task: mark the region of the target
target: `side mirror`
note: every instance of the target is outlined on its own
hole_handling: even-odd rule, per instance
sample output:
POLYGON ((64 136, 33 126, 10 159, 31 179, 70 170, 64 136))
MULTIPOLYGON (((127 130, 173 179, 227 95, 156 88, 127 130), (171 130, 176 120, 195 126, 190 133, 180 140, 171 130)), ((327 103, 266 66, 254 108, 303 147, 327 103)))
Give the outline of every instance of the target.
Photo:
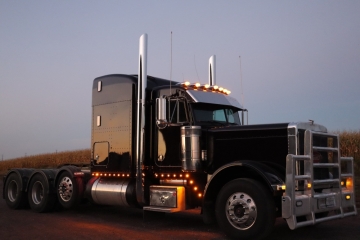
POLYGON ((168 122, 166 118, 166 98, 161 97, 156 99, 156 124, 158 127, 158 128, 162 129, 166 127, 167 127, 168 122))

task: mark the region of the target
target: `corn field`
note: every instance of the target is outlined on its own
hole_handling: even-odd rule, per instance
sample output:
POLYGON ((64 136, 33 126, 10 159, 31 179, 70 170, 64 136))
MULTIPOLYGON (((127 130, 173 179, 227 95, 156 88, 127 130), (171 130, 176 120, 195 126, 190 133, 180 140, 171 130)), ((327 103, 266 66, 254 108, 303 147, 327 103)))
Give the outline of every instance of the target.
POLYGON ((74 164, 89 164, 90 156, 90 151, 88 148, 83 150, 69 151, 52 153, 37 155, 30 156, 12 159, 10 160, 0 161, 0 176, 6 173, 8 169, 13 168, 53 168, 63 164, 69 163, 74 164))

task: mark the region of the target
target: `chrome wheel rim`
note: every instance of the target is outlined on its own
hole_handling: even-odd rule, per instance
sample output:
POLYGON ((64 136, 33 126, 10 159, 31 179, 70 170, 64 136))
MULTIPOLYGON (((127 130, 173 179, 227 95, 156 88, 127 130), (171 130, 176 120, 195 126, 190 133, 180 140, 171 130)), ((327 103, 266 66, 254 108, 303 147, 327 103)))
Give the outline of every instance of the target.
POLYGON ((256 205, 254 201, 247 193, 238 192, 231 195, 228 199, 225 206, 226 216, 231 225, 240 230, 246 230, 253 226, 256 220, 257 216, 257 210, 256 205))
POLYGON ((41 203, 44 196, 44 189, 43 185, 40 181, 36 181, 33 186, 31 194, 33 203, 38 205, 39 204, 41 203))
POLYGON ((18 185, 16 181, 14 180, 13 180, 9 183, 8 188, 8 198, 11 202, 15 202, 16 199, 18 194, 18 185))
POLYGON ((62 201, 66 202, 70 201, 73 193, 73 185, 72 180, 68 177, 63 177, 59 183, 58 189, 59 195, 62 201))

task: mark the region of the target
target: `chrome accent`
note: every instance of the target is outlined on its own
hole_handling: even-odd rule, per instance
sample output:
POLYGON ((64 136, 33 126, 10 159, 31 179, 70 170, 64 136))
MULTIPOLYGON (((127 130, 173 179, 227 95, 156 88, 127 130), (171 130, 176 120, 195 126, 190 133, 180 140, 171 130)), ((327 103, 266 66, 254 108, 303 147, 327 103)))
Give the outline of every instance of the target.
POLYGON ((213 55, 209 58, 209 85, 211 86, 216 85, 216 57, 217 56, 213 55))
POLYGON ((161 179, 160 182, 161 185, 172 186, 185 186, 187 184, 187 180, 185 179, 161 179))
POLYGON ((150 206, 142 208, 147 211, 167 212, 168 213, 177 212, 185 210, 185 186, 157 186, 153 185, 155 186, 150 186, 150 206))
POLYGON ((182 166, 182 170, 186 172, 188 171, 192 172, 193 171, 197 171, 201 170, 201 156, 200 143, 201 127, 199 126, 182 126, 180 132, 181 130, 181 152, 182 166))
MULTIPOLYGON (((282 217, 285 218, 290 229, 295 229, 299 227, 316 224, 317 223, 347 216, 356 215, 357 211, 355 203, 355 194, 354 189, 346 189, 341 186, 341 179, 347 177, 354 179, 353 170, 353 158, 340 158, 339 139, 338 134, 330 134, 306 129, 304 139, 304 155, 300 155, 288 154, 286 161, 286 189, 282 199, 282 217), (337 177, 329 173, 328 178, 315 179, 315 168, 332 168, 338 171, 337 177), (315 158, 314 153, 320 151, 329 154, 333 154, 332 162, 318 163, 314 163, 315 158), (324 137, 328 139, 332 139, 333 146, 323 147, 325 146, 314 146, 314 138, 324 137), (325 216, 320 216, 316 213, 329 213, 333 211, 333 215, 325 216), (297 168, 303 161, 303 169, 300 173, 297 168), (305 221, 298 221, 298 216, 305 216, 305 221), (346 168, 342 169, 341 163, 346 164, 346 168), (345 201, 346 195, 350 195, 350 199, 345 201)), ((318 126, 315 127, 316 130, 325 129, 318 126)))
POLYGON ((71 200, 73 192, 73 185, 72 181, 69 177, 65 176, 66 177, 63 177, 59 183, 58 189, 60 198, 65 202, 67 202, 71 200))
POLYGON ((188 89, 186 91, 193 100, 194 102, 199 103, 207 103, 223 105, 230 106, 240 109, 243 109, 242 105, 234 98, 224 94, 211 92, 200 91, 188 89))
POLYGON ((156 98, 156 125, 161 129, 165 128, 167 126, 168 122, 166 116, 166 98, 160 97, 162 98, 156 98))
POLYGON ((229 197, 226 203, 227 203, 225 207, 226 215, 227 219, 231 225, 237 229, 242 230, 246 230, 252 227, 255 222, 257 218, 257 208, 255 203, 253 199, 248 194, 240 192, 236 192, 229 197))
POLYGON ((98 204, 103 205, 112 205, 125 206, 129 206, 129 205, 126 199, 126 191, 130 184, 130 179, 124 179, 102 178, 98 178, 91 187, 91 196, 93 201, 98 204))
POLYGON ((207 159, 207 150, 202 150, 201 153, 201 159, 202 161, 206 161, 207 159))
POLYGON ((98 81, 98 88, 97 90, 99 93, 102 89, 102 82, 100 81, 98 81))
POLYGON ((16 198, 17 198, 18 190, 18 185, 16 181, 14 180, 13 180, 9 183, 8 188, 8 198, 11 202, 15 202, 16 198))
POLYGON ((144 191, 142 181, 142 169, 144 158, 144 144, 145 136, 144 138, 145 126, 145 92, 147 85, 147 34, 143 34, 140 38, 139 43, 139 57, 138 82, 137 86, 138 90, 137 107, 136 144, 136 172, 137 176, 136 183, 136 194, 137 200, 139 204, 145 204, 144 191))
POLYGON ((36 181, 33 185, 32 187, 31 194, 32 199, 33 203, 37 205, 40 204, 44 196, 44 189, 43 185, 40 181, 36 181))

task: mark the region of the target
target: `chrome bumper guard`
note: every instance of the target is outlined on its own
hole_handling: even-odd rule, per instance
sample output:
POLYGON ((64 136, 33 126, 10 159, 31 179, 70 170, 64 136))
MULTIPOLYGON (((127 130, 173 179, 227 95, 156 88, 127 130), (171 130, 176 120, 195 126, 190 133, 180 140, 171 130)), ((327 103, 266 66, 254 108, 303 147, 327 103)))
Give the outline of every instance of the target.
POLYGON ((296 155, 288 154, 286 161, 286 189, 282 198, 282 216, 287 222, 290 229, 294 229, 305 226, 315 224, 321 222, 353 215, 357 215, 355 196, 353 158, 344 157, 340 159, 339 142, 339 138, 337 134, 320 133, 308 130, 305 132, 304 155, 296 155), (331 162, 323 163, 314 163, 314 152, 326 152, 331 154, 331 162), (314 179, 315 168, 335 170, 339 174, 328 174, 328 178, 314 179), (336 145, 330 147, 314 146, 314 137, 331 139, 332 145, 336 145), (299 171, 301 165, 303 170, 299 171))

